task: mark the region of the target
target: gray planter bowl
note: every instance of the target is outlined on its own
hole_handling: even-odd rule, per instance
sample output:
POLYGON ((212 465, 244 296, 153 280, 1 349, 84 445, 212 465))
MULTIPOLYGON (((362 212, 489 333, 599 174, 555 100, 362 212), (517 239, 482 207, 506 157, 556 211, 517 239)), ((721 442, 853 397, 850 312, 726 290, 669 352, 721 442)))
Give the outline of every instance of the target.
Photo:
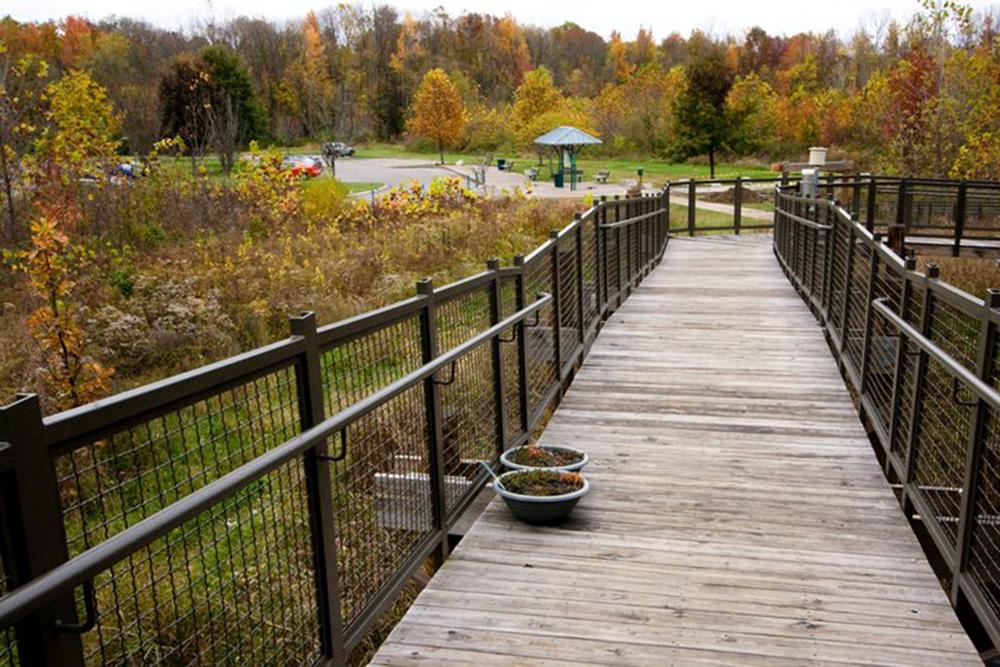
POLYGON ((569 516, 581 497, 589 491, 590 485, 588 480, 584 478, 583 486, 578 490, 571 493, 553 496, 532 496, 513 493, 506 490, 501 484, 504 478, 520 471, 509 471, 500 476, 499 481, 494 481, 494 491, 503 498, 508 507, 516 518, 529 524, 542 525, 549 525, 565 521, 569 516))
POLYGON ((574 463, 563 466, 530 466, 513 462, 508 456, 514 452, 526 448, 523 446, 510 449, 503 452, 500 458, 501 463, 509 469, 515 471, 546 470, 573 472, 580 471, 586 466, 589 461, 588 455, 584 452, 571 447, 561 446, 542 446, 543 449, 559 449, 574 452, 582 455, 582 459, 574 463))

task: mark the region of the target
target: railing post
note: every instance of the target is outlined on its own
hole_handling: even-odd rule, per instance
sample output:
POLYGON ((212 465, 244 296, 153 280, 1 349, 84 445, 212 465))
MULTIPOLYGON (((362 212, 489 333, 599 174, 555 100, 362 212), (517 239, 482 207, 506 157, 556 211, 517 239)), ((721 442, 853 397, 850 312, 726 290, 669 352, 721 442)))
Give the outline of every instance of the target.
MULTIPOLYGON (((920 348, 915 374, 913 395, 908 409, 910 430, 907 440, 905 454, 904 476, 901 482, 903 486, 903 511, 908 516, 912 516, 913 512, 912 504, 909 499, 911 481, 915 467, 916 458, 914 451, 916 447, 920 429, 920 421, 928 359, 927 353, 920 348)), ((920 330, 921 334, 929 338, 934 304, 933 294, 929 282, 938 278, 940 269, 935 265, 930 265, 923 280, 924 290, 922 301, 920 330)))
POLYGON ((897 198, 896 225, 902 227, 904 231, 908 231, 907 224, 909 218, 908 203, 908 184, 909 180, 906 176, 899 180, 897 198))
POLYGON ((861 183, 863 174, 858 173, 854 175, 852 186, 851 207, 852 215, 852 219, 856 220, 860 220, 861 194, 861 183))
MULTIPOLYGON (((616 242, 616 295, 617 300, 616 307, 620 307, 623 300, 622 295, 622 256, 621 227, 615 227, 614 231, 616 242)), ((619 222, 621 218, 620 213, 620 204, 618 195, 615 195, 615 223, 619 222)))
POLYGON ((662 226, 662 238, 660 238, 657 250, 658 255, 663 248, 663 245, 669 236, 670 228, 670 194, 671 182, 668 180, 665 185, 663 197, 663 206, 664 210, 662 226))
POLYGON ((861 386, 857 389, 860 395, 864 395, 866 390, 870 352, 871 335, 873 324, 872 303, 874 299, 876 281, 878 274, 879 255, 877 250, 881 242, 881 236, 875 233, 871 250, 871 260, 869 274, 868 286, 865 303, 865 318, 861 357, 861 366, 859 370, 861 386))
POLYGON ((560 265, 559 248, 559 231, 553 230, 549 235, 552 242, 552 258, 551 265, 553 290, 552 295, 554 325, 553 329, 554 351, 554 358, 556 365, 556 374, 559 385, 557 396, 562 397, 564 375, 561 354, 561 311, 560 265))
MULTIPOLYGON (((977 500, 982 460, 986 442, 987 404, 981 399, 977 399, 970 420, 965 466, 965 474, 961 497, 961 508, 956 542, 957 548, 952 580, 951 597, 953 605, 958 604, 963 575, 968 566, 969 554, 977 500)), ((1000 307, 1000 290, 988 289, 980 320, 976 374, 979 379, 990 385, 995 356, 997 331, 991 311, 1000 307)))
POLYGON ((585 284, 583 266, 583 225, 580 213, 575 213, 574 218, 576 226, 575 236, 577 304, 578 311, 579 333, 578 339, 581 344, 581 356, 582 354, 582 346, 585 340, 586 317, 584 289, 585 284))
MULTIPOLYGON (((522 432, 526 435, 530 433, 530 426, 531 416, 529 412, 529 370, 527 362, 527 351, 526 340, 527 328, 523 319, 518 322, 516 329, 519 374, 519 398, 522 432)), ((515 291, 516 307, 518 311, 522 310, 527 306, 526 291, 526 275, 524 259, 523 255, 516 255, 513 260, 513 265, 519 269, 515 285, 515 291)))
POLYGON ((694 179, 689 179, 688 184, 688 236, 694 236, 696 225, 696 183, 694 179))
MULTIPOLYGON (((328 445, 325 441, 304 455, 304 464, 314 557, 314 569, 323 653, 336 664, 343 664, 346 659, 343 633, 333 503, 328 456, 328 445)), ((310 311, 289 319, 291 334, 302 339, 304 347, 301 363, 296 366, 296 372, 300 403, 300 421, 303 432, 325 420, 325 413, 322 380, 322 371, 315 314, 310 311)))
POLYGON ((734 187, 734 201, 733 218, 735 235, 739 235, 741 230, 742 208, 743 184, 743 176, 737 176, 734 187))
MULTIPOLYGON (((498 453, 502 453, 507 447, 508 441, 508 430, 506 420, 506 405, 504 369, 502 355, 502 343, 499 336, 494 336, 491 341, 491 348, 494 378, 494 399, 497 418, 496 423, 497 447, 498 453)), ((502 306, 502 285, 500 269, 500 260, 492 257, 487 263, 487 269, 494 275, 491 283, 490 304, 491 325, 495 325, 503 319, 502 306)))
POLYGON ((877 202, 877 182, 875 176, 870 176, 868 184, 866 207, 865 226, 869 231, 873 231, 876 214, 877 202))
MULTIPOLYGON (((447 524, 447 502, 445 482, 445 464, 443 446, 443 416, 438 385, 433 374, 424 380, 425 409, 428 429, 428 459, 430 466, 430 479, 434 530, 438 533, 438 544, 434 554, 437 567, 447 558, 449 551, 447 524)), ((417 282, 417 293, 425 298, 420 317, 422 362, 427 364, 438 356, 434 287, 432 279, 428 278, 417 282)))
MULTIPOLYGON (((16 588, 68 561, 69 555, 55 467, 46 444, 40 404, 38 396, 22 394, 12 403, 0 409, 0 442, 7 443, 12 454, 12 488, 3 501, 13 500, 12 505, 4 508, 7 529, 11 537, 8 554, 13 562, 6 562, 9 588, 16 588)), ((16 626, 18 655, 21 665, 30 666, 56 665, 73 667, 85 664, 80 634, 54 631, 57 624, 76 624, 78 619, 76 602, 72 593, 68 593, 16 626)))
MULTIPOLYGON (((893 383, 890 401, 890 410, 887 431, 888 442, 884 464, 884 471, 888 479, 892 470, 891 462, 892 450, 896 431, 899 426, 899 413, 902 408, 902 383, 903 379, 902 370, 907 355, 906 346, 906 337, 900 334, 898 340, 894 370, 893 383)), ((907 321, 910 315, 910 300, 913 290, 910 275, 916 265, 914 259, 909 259, 904 262, 903 276, 900 288, 900 299, 898 310, 900 317, 907 321)), ((904 451, 903 458, 905 464, 905 455, 904 451)))
POLYGON ((838 218, 834 215, 832 223, 828 211, 827 212, 824 222, 827 228, 821 231, 824 235, 824 260, 823 291, 821 303, 821 308, 824 326, 826 326, 829 318, 829 309, 832 296, 831 294, 832 278, 832 265, 834 258, 834 246, 836 238, 836 226, 838 218))
POLYGON ((967 181, 963 179, 959 182, 955 212, 955 228, 954 243, 952 249, 952 257, 960 257, 962 239, 963 239, 967 215, 967 194, 968 186, 967 181))
POLYGON ((595 243, 597 243, 597 280, 596 285, 597 297, 597 316, 600 321, 604 316, 608 298, 607 273, 607 254, 605 232, 603 227, 607 222, 607 195, 601 195, 599 207, 595 219, 595 243))
MULTIPOLYGON (((626 242, 626 269, 628 294, 631 294, 632 289, 635 279, 633 261, 634 231, 635 224, 628 223, 625 228, 626 242)), ((625 202, 626 212, 625 220, 630 220, 635 214, 635 205, 629 197, 625 202)))

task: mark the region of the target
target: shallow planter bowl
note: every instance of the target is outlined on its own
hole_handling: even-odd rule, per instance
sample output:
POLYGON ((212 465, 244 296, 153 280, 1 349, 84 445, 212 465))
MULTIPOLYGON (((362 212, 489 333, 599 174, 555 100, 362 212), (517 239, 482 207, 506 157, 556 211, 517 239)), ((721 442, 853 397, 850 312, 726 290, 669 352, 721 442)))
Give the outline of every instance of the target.
POLYGON ((541 446, 542 449, 558 449, 573 452, 582 455, 582 458, 576 462, 562 466, 531 466, 514 462, 508 456, 514 452, 526 448, 526 446, 511 448, 503 452, 500 457, 501 463, 509 469, 513 471, 548 470, 568 472, 576 472, 581 470, 586 466, 589 461, 588 455, 584 452, 571 447, 561 446, 541 446))
POLYGON ((506 504, 516 518, 529 524, 542 525, 549 525, 565 521, 569 516, 581 497, 589 491, 590 485, 587 479, 583 478, 583 486, 579 489, 570 493, 552 496, 533 496, 513 493, 505 489, 501 484, 504 478, 519 472, 515 470, 504 473, 493 485, 495 492, 503 498, 506 504))

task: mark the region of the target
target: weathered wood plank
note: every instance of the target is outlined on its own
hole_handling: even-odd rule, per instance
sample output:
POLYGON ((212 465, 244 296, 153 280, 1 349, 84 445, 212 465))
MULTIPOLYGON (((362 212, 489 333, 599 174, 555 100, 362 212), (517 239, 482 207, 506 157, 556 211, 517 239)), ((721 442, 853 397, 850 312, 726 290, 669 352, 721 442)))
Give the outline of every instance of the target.
POLYGON ((672 240, 664 262, 609 321, 541 440, 585 448, 594 460, 587 472, 594 488, 566 525, 539 529, 514 522, 499 501, 492 502, 373 659, 379 665, 450 664, 482 665, 845 664, 975 665, 980 663, 887 485, 819 328, 772 260, 768 236, 672 240))

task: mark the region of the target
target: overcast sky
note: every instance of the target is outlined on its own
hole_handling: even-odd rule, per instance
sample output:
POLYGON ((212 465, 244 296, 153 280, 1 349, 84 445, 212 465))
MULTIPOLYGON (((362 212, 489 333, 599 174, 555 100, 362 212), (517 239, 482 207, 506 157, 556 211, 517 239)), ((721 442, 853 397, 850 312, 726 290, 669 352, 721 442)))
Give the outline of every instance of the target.
MULTIPOLYGON (((846 34, 877 16, 888 14, 900 19, 908 18, 918 6, 917 0, 810 0, 800 1, 740 0, 671 1, 645 2, 639 0, 623 3, 611 0, 423 0, 390 0, 387 4, 418 14, 442 5, 452 16, 467 11, 500 15, 510 12, 521 22, 549 27, 571 20, 604 36, 617 29, 627 38, 632 38, 640 26, 652 28, 655 37, 660 38, 674 31, 687 35, 694 28, 705 29, 716 35, 728 33, 739 34, 752 25, 760 25, 772 33, 791 33, 808 30, 823 31, 831 27, 846 34)), ((337 3, 305 0, 85 0, 0 0, 0 15, 9 13, 18 20, 44 20, 74 14, 96 20, 115 14, 145 19, 167 28, 189 28, 195 20, 214 15, 217 20, 242 15, 262 16, 274 19, 298 18, 308 11, 337 3)), ((977 8, 985 8, 997 2, 967 2, 977 8)))

